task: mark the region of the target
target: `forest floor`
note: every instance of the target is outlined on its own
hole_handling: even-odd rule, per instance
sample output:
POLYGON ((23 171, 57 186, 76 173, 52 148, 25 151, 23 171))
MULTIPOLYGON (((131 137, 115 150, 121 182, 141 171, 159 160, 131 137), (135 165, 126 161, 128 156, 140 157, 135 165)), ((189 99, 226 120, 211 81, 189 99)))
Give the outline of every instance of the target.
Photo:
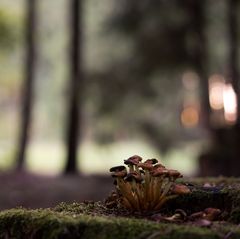
POLYGON ((29 208, 42 208, 53 207, 62 202, 82 202, 85 200, 89 200, 98 201, 106 198, 113 188, 113 183, 111 177, 103 175, 78 175, 56 176, 42 176, 23 172, 19 173, 13 172, 1 173, 0 174, 0 210, 21 206, 29 208))

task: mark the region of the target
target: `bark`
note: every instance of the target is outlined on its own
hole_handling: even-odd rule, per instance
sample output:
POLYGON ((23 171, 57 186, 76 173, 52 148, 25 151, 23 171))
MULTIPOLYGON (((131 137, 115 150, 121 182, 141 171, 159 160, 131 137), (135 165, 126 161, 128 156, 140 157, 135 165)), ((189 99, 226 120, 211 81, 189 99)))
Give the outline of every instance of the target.
POLYGON ((26 150, 29 138, 30 127, 31 123, 32 110, 33 98, 33 87, 35 75, 36 51, 36 0, 27 0, 27 4, 26 27, 26 52, 25 79, 23 83, 22 90, 22 104, 21 117, 20 130, 18 147, 17 156, 17 169, 20 170, 24 168, 24 164, 26 156, 26 150))
POLYGON ((203 126, 207 129, 211 129, 211 124, 210 120, 211 110, 209 100, 208 72, 207 66, 208 62, 207 61, 208 57, 207 42, 205 32, 206 23, 205 14, 206 0, 190 0, 192 7, 191 5, 192 10, 191 10, 193 22, 192 21, 193 30, 195 34, 196 38, 193 60, 194 65, 197 72, 200 78, 201 100, 201 114, 203 126))
POLYGON ((81 121, 81 101, 83 89, 82 90, 83 84, 82 70, 81 53, 82 27, 81 16, 82 0, 71 0, 71 28, 70 57, 71 67, 70 71, 69 92, 69 100, 67 126, 67 132, 66 136, 67 144, 67 162, 65 168, 65 173, 75 173, 77 170, 77 154, 79 141, 79 137, 81 121))
POLYGON ((239 77, 240 75, 238 67, 238 20, 237 15, 238 17, 238 12, 239 0, 229 0, 228 3, 228 15, 229 35, 229 45, 230 49, 229 56, 229 63, 230 79, 232 83, 237 96, 237 101, 238 105, 237 110, 237 125, 240 126, 240 81, 239 77))

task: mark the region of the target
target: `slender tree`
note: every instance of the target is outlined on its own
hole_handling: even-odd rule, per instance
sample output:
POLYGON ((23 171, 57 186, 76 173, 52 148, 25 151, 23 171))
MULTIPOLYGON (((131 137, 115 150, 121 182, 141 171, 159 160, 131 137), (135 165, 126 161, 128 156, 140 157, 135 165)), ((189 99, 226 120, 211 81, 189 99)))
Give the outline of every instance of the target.
POLYGON ((205 33, 206 21, 205 14, 206 0, 189 0, 188 3, 190 7, 190 11, 192 15, 192 30, 195 37, 195 47, 193 50, 193 64, 200 78, 201 98, 201 107, 202 123, 207 129, 211 128, 210 118, 211 110, 209 100, 209 92, 207 66, 208 53, 207 46, 207 42, 205 33))
POLYGON ((28 142, 31 120, 32 111, 33 97, 33 88, 35 73, 36 57, 36 0, 26 0, 26 7, 27 11, 26 16, 26 37, 25 41, 26 47, 26 52, 25 75, 25 79, 23 83, 22 90, 22 104, 21 117, 20 130, 18 146, 17 157, 17 169, 20 170, 24 168, 24 163, 26 155, 26 150, 28 142))
POLYGON ((230 49, 229 60, 229 64, 230 78, 237 96, 237 101, 238 105, 237 110, 237 125, 240 126, 240 78, 239 80, 240 75, 238 67, 238 38, 238 14, 239 0, 229 0, 228 3, 228 18, 229 38, 229 45, 230 49))
POLYGON ((77 154, 79 139, 80 128, 81 122, 81 101, 83 89, 82 90, 83 84, 81 55, 82 25, 81 19, 82 7, 82 0, 71 0, 70 16, 71 24, 71 28, 70 57, 71 66, 70 70, 69 93, 69 98, 67 126, 67 132, 66 136, 67 144, 67 161, 65 169, 65 173, 75 173, 77 170, 77 154))

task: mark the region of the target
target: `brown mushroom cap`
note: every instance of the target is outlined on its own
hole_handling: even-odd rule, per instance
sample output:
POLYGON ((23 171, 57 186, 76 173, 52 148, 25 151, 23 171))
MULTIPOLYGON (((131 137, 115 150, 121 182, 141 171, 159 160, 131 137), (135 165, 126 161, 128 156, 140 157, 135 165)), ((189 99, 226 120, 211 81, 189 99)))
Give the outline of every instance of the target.
POLYGON ((182 176, 182 175, 179 171, 170 169, 168 171, 170 177, 177 178, 183 177, 182 176))
POLYGON ((121 171, 112 172, 111 176, 113 177, 117 177, 124 178, 127 174, 127 170, 126 169, 121 171))
POLYGON ((157 168, 167 168, 165 166, 159 163, 157 164, 155 164, 154 166, 155 170, 157 168))
POLYGON ((124 160, 124 163, 127 165, 136 165, 143 160, 142 159, 140 156, 136 155, 135 155, 131 157, 126 160, 124 160))
POLYGON ((217 208, 206 208, 204 211, 205 214, 204 219, 206 219, 212 221, 214 220, 221 214, 221 210, 217 208))
POLYGON ((122 165, 121 166, 117 166, 110 168, 109 172, 110 171, 111 172, 119 172, 127 169, 126 168, 126 167, 122 165))
POLYGON ((180 184, 174 184, 172 191, 173 194, 177 194, 179 195, 183 194, 187 194, 191 192, 189 188, 187 186, 180 184))
POLYGON ((111 176, 114 177, 122 177, 122 178, 126 176, 127 175, 127 171, 125 166, 117 166, 110 168, 110 172, 112 172, 111 176))
POLYGON ((145 163, 140 163, 136 166, 143 168, 141 169, 149 170, 149 171, 153 169, 153 165, 150 163, 143 162, 145 163))
POLYGON ((131 182, 132 181, 135 179, 136 182, 139 183, 143 181, 143 179, 140 174, 136 172, 131 172, 133 173, 128 173, 125 178, 125 181, 131 182))
POLYGON ((168 175, 168 170, 164 168, 159 167, 159 168, 154 169, 151 171, 151 175, 154 177, 156 177, 164 175, 168 175))
POLYGON ((150 159, 148 159, 143 163, 154 164, 158 163, 158 160, 154 158, 150 159))

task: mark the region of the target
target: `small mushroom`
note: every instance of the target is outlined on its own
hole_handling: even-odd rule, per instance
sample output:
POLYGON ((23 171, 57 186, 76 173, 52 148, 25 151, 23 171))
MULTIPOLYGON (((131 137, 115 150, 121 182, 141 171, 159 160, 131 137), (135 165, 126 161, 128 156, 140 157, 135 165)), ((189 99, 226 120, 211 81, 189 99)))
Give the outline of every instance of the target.
POLYGON ((153 169, 153 165, 151 163, 143 162, 145 163, 140 163, 139 162, 138 167, 140 167, 145 170, 148 170, 149 171, 153 169))
POLYGON ((182 175, 179 171, 170 169, 168 171, 170 177, 174 179, 182 177, 182 175))
POLYGON ((126 169, 126 167, 121 165, 122 166, 117 166, 110 168, 110 170, 108 171, 113 172, 121 171, 125 169, 126 169))
POLYGON ((112 177, 119 177, 123 178, 127 175, 127 171, 125 166, 115 166, 117 167, 112 167, 110 170, 111 173, 112 171, 112 177))
POLYGON ((159 163, 157 164, 156 164, 153 166, 154 170, 158 168, 167 168, 165 166, 159 163))
POLYGON ((187 217, 187 214, 184 210, 180 209, 176 209, 175 212, 175 214, 179 214, 180 219, 185 221, 187 217))
POLYGON ((186 212, 181 209, 177 209, 175 212, 175 214, 170 217, 164 217, 163 219, 168 222, 177 222, 186 220, 187 215, 186 212))
POLYGON ((143 160, 142 159, 140 156, 136 155, 135 155, 131 157, 126 160, 124 160, 124 163, 127 165, 136 165, 143 160))
POLYGON ((221 211, 220 209, 214 208, 207 208, 204 210, 205 216, 204 214, 204 219, 206 219, 210 221, 212 221, 216 220, 219 215, 220 215, 221 211))
POLYGON ((154 158, 150 159, 148 159, 143 163, 147 163, 154 164, 158 163, 158 160, 154 158))
POLYGON ((172 189, 172 193, 175 194, 179 195, 186 194, 190 193, 190 189, 186 186, 181 184, 174 184, 172 189))
POLYGON ((168 170, 164 168, 158 167, 160 168, 156 168, 156 169, 151 171, 151 175, 154 177, 156 177, 164 175, 168 175, 168 170))
POLYGON ((133 173, 128 173, 125 178, 125 181, 130 182, 134 180, 138 183, 140 183, 144 180, 143 179, 140 174, 136 172, 131 172, 133 173))

